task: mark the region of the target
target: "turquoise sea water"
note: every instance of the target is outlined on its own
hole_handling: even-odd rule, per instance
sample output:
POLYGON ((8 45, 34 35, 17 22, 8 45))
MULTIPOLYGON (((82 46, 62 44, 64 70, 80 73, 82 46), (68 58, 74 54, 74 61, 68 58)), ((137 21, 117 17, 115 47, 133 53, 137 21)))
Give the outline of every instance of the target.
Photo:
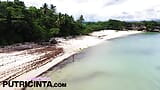
POLYGON ((146 34, 141 34, 124 37, 107 41, 97 46, 86 49, 79 54, 75 56, 75 61, 66 65, 62 68, 57 70, 51 70, 42 76, 51 78, 52 81, 60 82, 66 82, 68 87, 64 88, 29 88, 26 90, 160 90, 160 34, 158 33, 144 33, 146 34))

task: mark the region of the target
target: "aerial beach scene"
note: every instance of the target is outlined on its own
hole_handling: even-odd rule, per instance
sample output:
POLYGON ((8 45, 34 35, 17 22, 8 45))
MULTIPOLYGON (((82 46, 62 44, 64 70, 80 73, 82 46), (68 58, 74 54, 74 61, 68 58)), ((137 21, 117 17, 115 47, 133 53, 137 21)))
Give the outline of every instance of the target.
POLYGON ((157 0, 147 0, 149 1, 141 0, 0 0, 0 90, 159 90, 160 88, 160 45, 160 2, 157 0))

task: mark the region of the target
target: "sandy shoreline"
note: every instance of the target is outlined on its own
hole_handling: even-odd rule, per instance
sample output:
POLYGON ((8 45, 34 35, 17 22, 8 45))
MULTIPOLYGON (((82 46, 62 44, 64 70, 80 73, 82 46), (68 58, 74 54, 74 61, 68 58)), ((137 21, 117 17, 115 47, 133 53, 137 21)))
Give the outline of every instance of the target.
MULTIPOLYGON (((54 59, 50 62, 46 64, 45 65, 33 70, 26 73, 20 76, 13 80, 23 81, 30 80, 37 76, 38 76, 49 69, 56 65, 65 59, 73 55, 74 54, 78 53, 82 50, 86 48, 94 46, 101 43, 106 40, 120 37, 136 34, 141 33, 143 32, 137 31, 121 31, 117 32, 114 30, 101 30, 103 31, 99 31, 91 33, 89 36, 81 36, 71 39, 66 40, 61 38, 56 39, 62 42, 57 45, 58 47, 62 47, 64 50, 64 54, 62 55, 60 55, 54 59)), ((10 88, 4 88, 7 90, 14 90, 16 89, 10 88)), ((17 88, 16 90, 18 90, 17 88)))

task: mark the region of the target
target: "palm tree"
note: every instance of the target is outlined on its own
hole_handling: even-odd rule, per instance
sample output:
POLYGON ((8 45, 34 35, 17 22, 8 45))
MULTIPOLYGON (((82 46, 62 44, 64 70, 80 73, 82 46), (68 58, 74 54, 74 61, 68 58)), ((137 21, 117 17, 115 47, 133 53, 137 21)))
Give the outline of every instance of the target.
POLYGON ((77 21, 82 24, 84 21, 83 15, 81 15, 77 21))
POLYGON ((48 9, 48 7, 47 3, 44 3, 43 7, 44 11, 44 14, 46 14, 48 9))
POLYGON ((58 17, 56 21, 56 24, 58 27, 65 22, 65 15, 64 15, 60 13, 59 13, 58 17))
POLYGON ((56 11, 55 7, 56 8, 57 7, 52 4, 51 5, 51 9, 54 14, 56 11))

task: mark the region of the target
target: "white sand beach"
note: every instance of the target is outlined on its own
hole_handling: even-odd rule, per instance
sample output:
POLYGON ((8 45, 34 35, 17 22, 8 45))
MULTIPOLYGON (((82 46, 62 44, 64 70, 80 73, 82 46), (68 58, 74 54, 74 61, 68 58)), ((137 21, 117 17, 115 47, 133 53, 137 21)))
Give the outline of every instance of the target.
MULTIPOLYGON (((64 49, 64 53, 59 55, 55 58, 51 60, 51 62, 46 63, 46 64, 35 69, 25 73, 19 76, 12 80, 24 81, 29 80, 30 80, 46 71, 49 69, 62 61, 67 58, 74 54, 78 53, 82 50, 89 47, 94 46, 101 43, 106 40, 116 38, 125 36, 130 35, 141 33, 143 32, 139 31, 118 31, 118 32, 114 30, 101 30, 103 31, 98 31, 94 32, 87 36, 88 35, 81 36, 75 37, 77 38, 67 39, 58 38, 56 39, 62 43, 57 44, 57 47, 62 47, 64 49)), ((0 68, 0 75, 1 77, 2 76, 1 73, 5 71, 6 72, 12 68, 16 67, 21 64, 25 64, 25 62, 27 62, 39 57, 44 53, 38 54, 29 55, 24 53, 22 55, 16 56, 18 54, 25 51, 20 51, 22 52, 0 53, 0 65, 2 65, 0 68), (18 62, 14 62, 16 59, 17 61, 18 62), (6 64, 5 68, 3 65, 6 64), (13 61, 14 63, 12 63, 13 61)), ((18 90, 18 88, 5 88, 7 90, 18 90)), ((0 76, 0 78, 1 81, 8 77, 9 76, 4 76, 1 78, 0 76)), ((5 89, 2 87, 0 89, 1 90, 5 89)))

